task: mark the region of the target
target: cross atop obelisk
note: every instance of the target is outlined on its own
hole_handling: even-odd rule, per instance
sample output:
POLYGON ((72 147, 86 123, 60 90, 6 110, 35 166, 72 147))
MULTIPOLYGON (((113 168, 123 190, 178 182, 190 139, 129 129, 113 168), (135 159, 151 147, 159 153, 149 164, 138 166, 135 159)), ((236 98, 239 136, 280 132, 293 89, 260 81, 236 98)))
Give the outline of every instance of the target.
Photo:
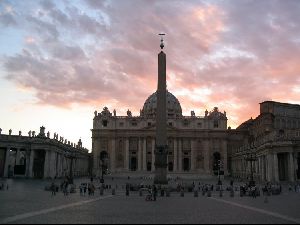
MULTIPOLYGON (((156 137, 155 160, 155 173, 154 184, 168 184, 167 177, 167 157, 168 153, 167 140, 167 133, 166 102, 166 92, 167 94, 166 85, 166 55, 162 50, 158 55, 158 77, 157 100, 156 124, 156 137)), ((161 37, 161 41, 160 48, 163 49, 164 47, 164 43, 163 36, 166 34, 159 34, 161 37)))
POLYGON ((165 36, 165 34, 163 33, 158 34, 161 36, 161 45, 160 46, 162 50, 164 47, 164 41, 163 36, 165 36))

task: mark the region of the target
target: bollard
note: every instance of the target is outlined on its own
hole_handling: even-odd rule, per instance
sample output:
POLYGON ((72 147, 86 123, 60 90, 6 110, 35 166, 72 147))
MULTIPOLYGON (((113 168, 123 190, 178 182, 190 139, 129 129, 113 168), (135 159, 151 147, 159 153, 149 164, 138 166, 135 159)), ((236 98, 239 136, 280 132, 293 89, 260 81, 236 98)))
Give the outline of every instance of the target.
POLYGON ((103 196, 104 194, 104 189, 102 188, 100 188, 100 196, 103 196))
POLYGON ((223 192, 224 191, 220 190, 219 195, 219 197, 223 197, 223 192))
POLYGON ((116 195, 116 193, 115 189, 112 189, 112 195, 116 195))
POLYGON ((166 192, 166 197, 170 197, 170 191, 168 189, 166 192))
POLYGON ((141 189, 139 191, 139 196, 142 197, 143 195, 143 193, 141 189))
POLYGON ((198 191, 194 191, 194 197, 198 197, 198 191))
POLYGON ((181 191, 181 197, 184 197, 184 191, 181 191))
POLYGON ((129 190, 126 190, 126 196, 129 196, 129 190))
POLYGON ((211 191, 208 191, 207 196, 207 197, 211 197, 212 193, 211 195, 211 191))

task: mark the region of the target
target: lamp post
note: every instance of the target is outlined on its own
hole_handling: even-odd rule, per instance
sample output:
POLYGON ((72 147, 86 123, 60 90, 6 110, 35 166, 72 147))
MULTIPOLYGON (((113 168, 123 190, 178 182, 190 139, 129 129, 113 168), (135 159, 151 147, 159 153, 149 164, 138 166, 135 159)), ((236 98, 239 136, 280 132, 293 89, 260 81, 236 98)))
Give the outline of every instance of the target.
POLYGON ((250 152, 247 152, 245 157, 244 158, 246 162, 250 162, 250 166, 251 178, 249 184, 250 188, 251 187, 255 186, 254 175, 253 166, 253 162, 257 161, 257 157, 256 152, 255 154, 251 148, 250 152))
POLYGON ((218 160, 218 185, 222 185, 221 176, 221 168, 222 164, 221 160, 218 160))
POLYGON ((106 167, 107 161, 107 157, 106 155, 102 155, 102 157, 100 156, 99 158, 101 159, 99 160, 100 166, 98 167, 101 167, 101 178, 100 183, 102 183, 103 185, 104 181, 104 175, 106 167))

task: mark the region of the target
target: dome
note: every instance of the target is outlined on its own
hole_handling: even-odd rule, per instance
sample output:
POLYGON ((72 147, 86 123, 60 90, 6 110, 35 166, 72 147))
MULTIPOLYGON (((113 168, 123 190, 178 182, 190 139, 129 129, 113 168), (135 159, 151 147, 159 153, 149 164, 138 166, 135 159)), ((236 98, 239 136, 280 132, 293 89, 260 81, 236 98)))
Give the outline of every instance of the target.
MULTIPOLYGON (((166 99, 167 107, 167 117, 177 117, 182 116, 182 109, 180 103, 176 97, 171 93, 167 91, 166 99)), ((157 92, 155 92, 145 101, 144 106, 142 111, 142 115, 149 117, 155 116, 157 107, 157 92)))

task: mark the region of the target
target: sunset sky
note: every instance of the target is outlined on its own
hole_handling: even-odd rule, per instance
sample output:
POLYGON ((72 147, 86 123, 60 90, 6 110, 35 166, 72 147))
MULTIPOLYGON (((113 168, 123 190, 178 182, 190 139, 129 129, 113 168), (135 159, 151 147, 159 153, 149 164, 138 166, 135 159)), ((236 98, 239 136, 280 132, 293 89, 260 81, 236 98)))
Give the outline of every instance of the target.
POLYGON ((294 0, 218 0, 207 1, 193 0, 186 1, 172 0, 16 0, 0 0, 0 127, 6 135, 11 128, 16 135, 20 129, 26 136, 29 130, 38 131, 42 125, 53 134, 55 132, 72 142, 77 142, 82 137, 84 147, 91 149, 91 133, 94 111, 101 111, 106 105, 112 112, 115 108, 118 115, 125 115, 128 108, 137 116, 148 96, 155 92, 157 85, 157 57, 160 41, 158 33, 163 32, 167 34, 165 38, 165 52, 167 56, 167 76, 168 90, 174 94, 180 102, 185 116, 193 109, 197 116, 203 116, 206 109, 211 110, 216 106, 222 111, 226 111, 229 119, 228 125, 234 128, 249 118, 258 116, 260 103, 269 100, 300 104, 300 0, 294 0))

